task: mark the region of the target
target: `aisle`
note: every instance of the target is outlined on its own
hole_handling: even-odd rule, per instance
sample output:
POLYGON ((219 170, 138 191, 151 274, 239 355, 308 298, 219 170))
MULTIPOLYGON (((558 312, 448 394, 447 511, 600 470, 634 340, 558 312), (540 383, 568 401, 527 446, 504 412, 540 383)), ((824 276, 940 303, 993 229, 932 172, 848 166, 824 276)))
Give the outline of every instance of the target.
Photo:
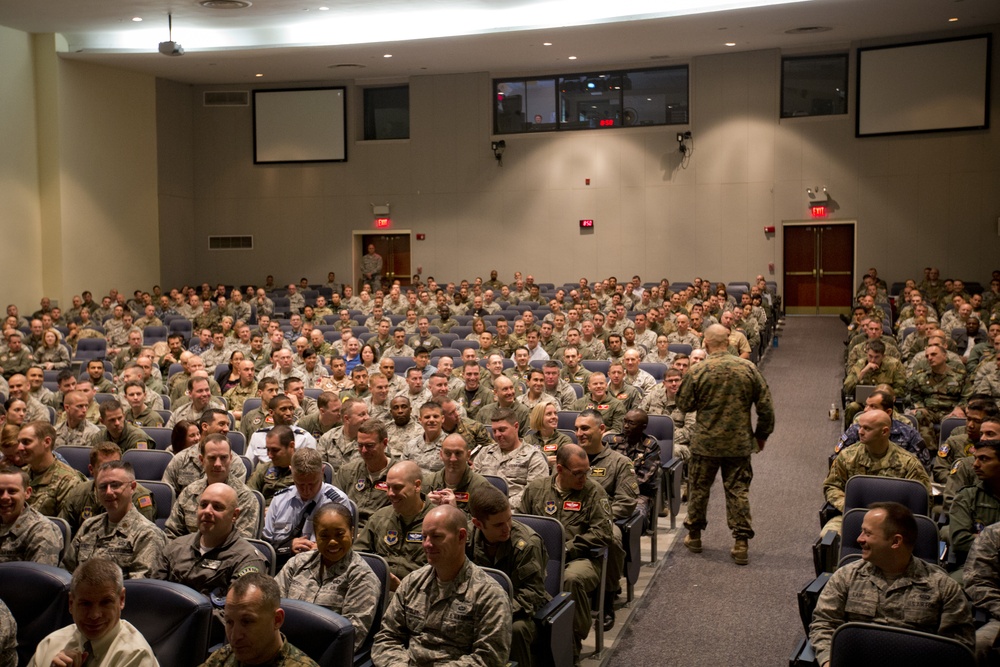
POLYGON ((750 565, 737 567, 728 556, 733 541, 726 525, 721 481, 717 480, 712 492, 707 529, 703 534, 704 553, 691 555, 680 542, 685 531, 678 525, 678 539, 607 664, 612 666, 659 665, 733 665, 771 667, 785 663, 802 631, 794 595, 813 575, 810 547, 819 532, 817 513, 823 499, 821 487, 826 468, 825 460, 841 431, 839 423, 827 420, 829 406, 838 399, 843 374, 842 366, 844 326, 837 317, 788 317, 777 348, 770 350, 762 367, 775 401, 776 429, 764 451, 753 458, 755 477, 750 491, 756 537, 750 543, 750 565))

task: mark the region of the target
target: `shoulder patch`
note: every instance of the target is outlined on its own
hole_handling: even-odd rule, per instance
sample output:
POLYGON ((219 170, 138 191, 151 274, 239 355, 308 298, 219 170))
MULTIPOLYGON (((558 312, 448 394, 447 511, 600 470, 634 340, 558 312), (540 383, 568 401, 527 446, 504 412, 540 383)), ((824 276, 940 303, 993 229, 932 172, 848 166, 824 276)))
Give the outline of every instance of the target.
POLYGON ((152 506, 152 498, 148 495, 144 495, 138 498, 138 504, 140 508, 147 508, 152 506))
POLYGON ((236 578, 241 577, 248 574, 255 573, 261 573, 260 568, 256 565, 247 565, 236 573, 236 578))
POLYGON ((294 491, 297 488, 293 485, 288 487, 287 487, 278 491, 274 494, 275 497, 279 495, 280 495, 294 491))
POLYGON ((524 539, 518 539, 518 540, 515 544, 515 549, 522 550, 526 547, 527 543, 524 539))
POLYGON ((950 444, 949 446, 946 441, 945 443, 941 444, 938 451, 938 456, 944 458, 948 456, 950 452, 950 444))
POLYGON ((960 460, 957 460, 953 465, 950 470, 949 474, 952 475, 956 474, 959 468, 960 464, 960 460))

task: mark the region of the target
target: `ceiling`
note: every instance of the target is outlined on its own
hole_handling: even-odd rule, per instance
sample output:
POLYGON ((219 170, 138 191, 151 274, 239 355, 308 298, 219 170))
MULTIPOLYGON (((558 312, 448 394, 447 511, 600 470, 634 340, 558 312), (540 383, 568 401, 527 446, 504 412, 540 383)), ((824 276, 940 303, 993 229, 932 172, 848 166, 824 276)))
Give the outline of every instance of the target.
POLYGON ((59 33, 64 57, 128 69, 191 84, 308 81, 392 81, 416 75, 486 71, 495 76, 559 73, 625 66, 658 66, 704 54, 777 48, 793 54, 845 48, 853 41, 936 32, 967 32, 981 26, 1000 23, 1000 3, 996 0, 632 0, 625 8, 607 0, 327 0, 255 0, 244 9, 208 9, 194 0, 0 0, 0 24, 30 33, 59 33), (173 39, 187 50, 180 58, 158 54, 157 43, 168 40, 167 13, 173 14, 173 39), (827 28, 791 34, 798 28, 827 28))

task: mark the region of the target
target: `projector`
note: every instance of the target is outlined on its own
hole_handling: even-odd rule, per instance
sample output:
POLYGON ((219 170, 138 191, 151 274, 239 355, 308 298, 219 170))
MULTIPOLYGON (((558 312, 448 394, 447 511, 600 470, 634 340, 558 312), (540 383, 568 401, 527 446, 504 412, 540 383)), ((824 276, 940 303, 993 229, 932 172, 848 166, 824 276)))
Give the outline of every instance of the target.
POLYGON ((173 41, 165 41, 159 43, 158 51, 162 54, 168 56, 182 56, 185 52, 182 45, 173 41))

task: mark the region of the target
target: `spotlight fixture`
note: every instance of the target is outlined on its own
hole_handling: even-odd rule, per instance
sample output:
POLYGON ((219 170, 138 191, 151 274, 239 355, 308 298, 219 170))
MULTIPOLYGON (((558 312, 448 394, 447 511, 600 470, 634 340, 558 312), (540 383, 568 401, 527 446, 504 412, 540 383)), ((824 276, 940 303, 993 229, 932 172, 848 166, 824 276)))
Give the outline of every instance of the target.
POLYGON ((690 154, 691 150, 685 141, 693 139, 690 130, 682 133, 678 132, 676 135, 676 139, 679 145, 679 151, 683 157, 687 157, 690 154))
POLYGON ((502 157, 505 150, 506 146, 505 140, 500 140, 491 142, 491 149, 498 164, 498 166, 502 166, 502 157))

